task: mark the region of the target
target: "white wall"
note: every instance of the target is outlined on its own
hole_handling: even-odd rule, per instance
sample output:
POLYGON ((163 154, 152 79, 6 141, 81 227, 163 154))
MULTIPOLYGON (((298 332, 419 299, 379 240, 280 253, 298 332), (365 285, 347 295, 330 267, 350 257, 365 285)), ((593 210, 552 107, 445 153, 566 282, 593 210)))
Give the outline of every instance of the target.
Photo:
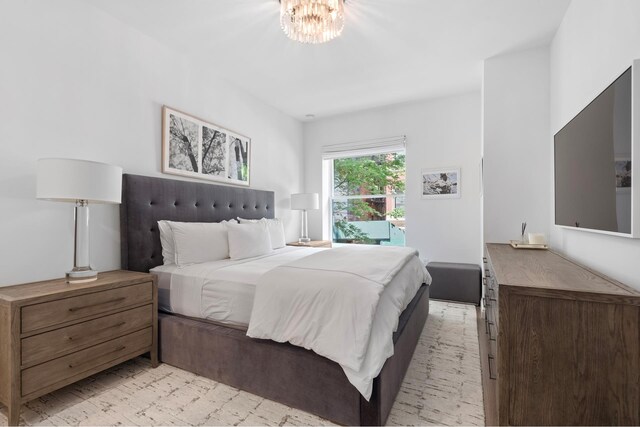
MULTIPOLYGON (((323 198, 328 198, 330 194, 323 193, 321 149, 323 145, 402 135, 407 135, 406 215, 407 245, 418 249, 422 257, 432 261, 441 261, 479 263, 481 255, 480 244, 480 201, 479 190, 480 134, 480 93, 470 93, 446 98, 403 104, 338 116, 305 123, 304 129, 305 151, 305 191, 321 193, 323 198), (421 200, 421 168, 461 166, 461 199, 421 200)), ((309 214, 310 237, 317 239, 323 237, 321 211, 314 211, 309 214)))
MULTIPOLYGON (((633 0, 602 1, 598 0, 581 0, 572 2, 552 43, 550 64, 551 84, 551 130, 553 135, 559 130, 604 89, 631 64, 632 60, 640 58, 640 2, 633 0)), ((561 229, 551 225, 553 248, 613 278, 640 289, 640 240, 595 234, 582 231, 561 229)), ((553 207, 553 192, 551 192, 551 207, 553 207)), ((551 224, 555 223, 552 215, 551 224)))
MULTIPOLYGON (((160 176, 161 106, 166 104, 252 137, 252 187, 276 191, 276 214, 286 220, 288 239, 297 237, 298 221, 290 221, 289 193, 302 191, 302 124, 213 76, 213 70, 205 69, 92 6, 71 0, 41 1, 24 0, 0 3, 0 200, 0 285, 59 277, 72 266, 73 240, 73 205, 35 200, 36 159, 44 157, 69 157, 96 160, 119 165, 128 173, 160 176)), ((91 244, 93 267, 101 270, 114 269, 120 266, 118 206, 96 206, 91 209, 91 244)))
POLYGON ((506 242, 520 237, 521 223, 527 222, 527 232, 539 232, 549 236, 549 192, 551 177, 548 140, 549 136, 549 51, 548 46, 534 49, 502 55, 485 60, 483 78, 483 117, 484 193, 483 209, 484 223, 484 238, 486 242, 506 242))

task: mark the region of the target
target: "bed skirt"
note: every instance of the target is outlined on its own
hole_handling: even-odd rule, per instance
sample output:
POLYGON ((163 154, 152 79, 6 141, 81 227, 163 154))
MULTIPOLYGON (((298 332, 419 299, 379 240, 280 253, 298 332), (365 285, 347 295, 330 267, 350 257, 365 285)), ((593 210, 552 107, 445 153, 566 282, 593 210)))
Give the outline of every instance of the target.
POLYGON ((411 359, 429 312, 429 288, 424 284, 401 315, 398 330, 394 335, 395 354, 386 361, 380 374, 374 381, 372 397, 368 403, 349 382, 341 367, 336 363, 309 350, 286 343, 279 343, 268 340, 258 340, 247 337, 243 331, 196 319, 163 313, 159 313, 159 356, 161 361, 168 364, 286 405, 306 411, 343 425, 383 425, 386 421, 411 359))

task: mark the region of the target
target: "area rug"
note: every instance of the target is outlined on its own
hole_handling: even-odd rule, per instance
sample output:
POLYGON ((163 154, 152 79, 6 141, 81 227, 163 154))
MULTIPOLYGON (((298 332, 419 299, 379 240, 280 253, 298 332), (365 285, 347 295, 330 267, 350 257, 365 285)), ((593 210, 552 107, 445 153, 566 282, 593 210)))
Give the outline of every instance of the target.
MULTIPOLYGON (((23 405, 21 413, 21 424, 32 425, 271 425, 330 425, 331 423, 316 416, 254 395, 164 364, 155 369, 151 368, 147 359, 137 358, 23 405)), ((390 425, 484 425, 484 415, 475 306, 431 301, 430 314, 402 386, 387 422, 390 425)), ((6 425, 6 410, 3 406, 0 415, 0 425, 6 425)))

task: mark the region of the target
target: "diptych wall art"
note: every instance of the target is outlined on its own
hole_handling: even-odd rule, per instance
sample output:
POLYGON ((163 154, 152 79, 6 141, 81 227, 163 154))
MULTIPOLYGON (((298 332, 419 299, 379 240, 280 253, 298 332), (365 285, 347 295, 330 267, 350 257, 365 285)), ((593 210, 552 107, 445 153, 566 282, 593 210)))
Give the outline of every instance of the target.
POLYGON ((251 142, 249 138, 182 112, 166 107, 163 107, 162 172, 166 173, 247 186, 250 184, 250 160, 251 142))

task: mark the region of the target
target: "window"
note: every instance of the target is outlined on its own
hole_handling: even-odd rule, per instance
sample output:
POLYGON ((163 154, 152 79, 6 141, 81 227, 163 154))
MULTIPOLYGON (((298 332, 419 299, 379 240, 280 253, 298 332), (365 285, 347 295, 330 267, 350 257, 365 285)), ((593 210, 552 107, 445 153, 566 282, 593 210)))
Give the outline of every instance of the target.
POLYGON ((332 165, 332 190, 330 206, 332 240, 336 243, 346 243, 405 246, 405 218, 404 199, 406 167, 404 150, 331 159, 332 165))

